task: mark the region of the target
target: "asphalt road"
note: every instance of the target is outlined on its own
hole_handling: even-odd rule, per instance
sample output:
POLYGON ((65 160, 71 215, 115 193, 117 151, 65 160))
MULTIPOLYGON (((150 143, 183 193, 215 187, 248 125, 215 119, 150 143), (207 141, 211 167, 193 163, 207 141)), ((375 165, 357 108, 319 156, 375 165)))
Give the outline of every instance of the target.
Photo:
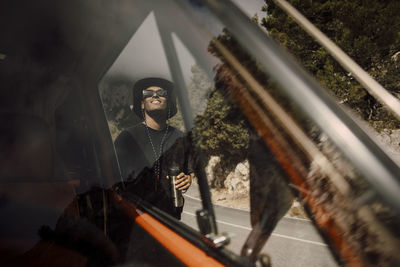
MULTIPOLYGON (((321 238, 313 225, 309 220, 300 219, 288 217, 284 217, 277 225, 272 235, 261 252, 267 254, 271 257, 273 266, 313 266, 317 267, 324 266, 338 266, 330 252, 327 246, 321 238)), ((250 221, 250 216, 248 211, 218 206, 214 206, 217 222, 219 232, 226 232, 231 238, 231 242, 227 248, 236 253, 239 254, 243 244, 251 230, 250 221)), ((192 189, 186 193, 184 210, 182 216, 182 222, 198 230, 195 214, 196 210, 201 209, 201 204, 197 197, 199 194, 192 189)))

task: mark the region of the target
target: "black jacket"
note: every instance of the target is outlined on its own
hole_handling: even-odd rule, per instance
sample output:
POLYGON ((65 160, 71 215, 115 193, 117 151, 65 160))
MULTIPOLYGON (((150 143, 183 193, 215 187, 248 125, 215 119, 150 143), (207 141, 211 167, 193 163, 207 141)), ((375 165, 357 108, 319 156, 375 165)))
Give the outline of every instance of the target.
POLYGON ((178 166, 183 173, 188 174, 193 173, 193 168, 192 145, 181 131, 173 127, 169 126, 168 131, 164 130, 159 131, 148 128, 142 123, 141 123, 127 129, 120 134, 115 141, 115 146, 122 177, 126 186, 126 190, 138 196, 164 211, 179 219, 183 208, 177 209, 173 206, 172 193, 171 195, 172 186, 169 179, 166 178, 170 166, 178 166), (156 160, 158 159, 160 163, 159 178, 156 177, 156 160), (154 149, 157 153, 162 155, 158 158, 155 157, 154 149), (161 142, 164 137, 162 149, 161 149, 161 142), (151 144, 149 136, 150 135, 153 145, 151 144))

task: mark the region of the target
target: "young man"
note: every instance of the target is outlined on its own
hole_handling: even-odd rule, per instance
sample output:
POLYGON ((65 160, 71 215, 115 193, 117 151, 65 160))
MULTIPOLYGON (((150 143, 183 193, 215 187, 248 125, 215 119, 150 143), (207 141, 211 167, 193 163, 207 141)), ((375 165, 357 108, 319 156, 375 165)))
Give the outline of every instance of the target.
POLYGON ((169 174, 173 166, 179 168, 179 173, 176 180, 175 188, 181 191, 186 190, 191 184, 193 172, 191 164, 190 145, 186 141, 182 132, 172 126, 168 125, 167 120, 177 114, 176 101, 173 90, 174 87, 172 83, 164 79, 158 78, 146 78, 135 83, 133 90, 133 111, 142 119, 141 123, 127 129, 120 134, 115 141, 115 146, 121 171, 122 177, 128 184, 128 190, 138 195, 160 209, 179 219, 184 206, 176 207, 173 205, 171 182, 169 178, 169 174))

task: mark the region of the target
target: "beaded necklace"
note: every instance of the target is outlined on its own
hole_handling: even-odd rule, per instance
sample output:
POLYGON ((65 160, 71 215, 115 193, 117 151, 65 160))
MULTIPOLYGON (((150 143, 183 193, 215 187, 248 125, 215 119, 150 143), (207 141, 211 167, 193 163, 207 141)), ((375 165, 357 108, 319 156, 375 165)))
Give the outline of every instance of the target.
MULTIPOLYGON (((167 125, 161 141, 159 149, 159 153, 157 153, 155 146, 151 137, 149 128, 147 124, 144 112, 143 108, 142 111, 147 135, 153 151, 155 162, 154 170, 156 179, 155 188, 156 192, 157 190, 157 183, 160 177, 161 167, 160 158, 162 154, 163 146, 165 140, 168 133, 169 128, 169 124, 167 122, 167 125)), ((170 110, 168 107, 168 114, 167 118, 169 118, 170 114, 170 110)))

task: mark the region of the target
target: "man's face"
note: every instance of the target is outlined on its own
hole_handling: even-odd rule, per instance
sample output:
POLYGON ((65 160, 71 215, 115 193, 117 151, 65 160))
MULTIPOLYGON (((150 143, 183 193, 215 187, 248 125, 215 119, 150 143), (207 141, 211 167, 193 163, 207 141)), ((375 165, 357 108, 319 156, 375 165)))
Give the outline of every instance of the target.
POLYGON ((165 110, 167 109, 167 96, 161 96, 155 92, 160 92, 165 89, 155 86, 151 86, 153 87, 149 87, 144 91, 148 91, 147 92, 143 92, 142 109, 144 109, 148 114, 148 112, 165 110))

